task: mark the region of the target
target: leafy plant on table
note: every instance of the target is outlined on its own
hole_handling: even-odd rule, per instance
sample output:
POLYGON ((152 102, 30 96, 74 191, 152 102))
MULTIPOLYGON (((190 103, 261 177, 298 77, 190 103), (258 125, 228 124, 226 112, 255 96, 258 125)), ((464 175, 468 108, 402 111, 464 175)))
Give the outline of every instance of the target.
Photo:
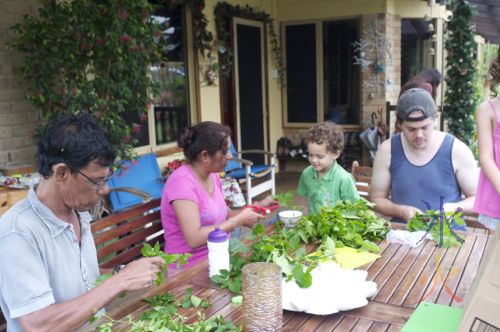
POLYGON ((160 285, 163 281, 164 277, 162 272, 171 264, 176 263, 177 269, 180 269, 182 265, 187 264, 187 258, 191 256, 189 253, 185 254, 168 254, 164 252, 160 249, 160 242, 156 242, 153 248, 149 243, 144 243, 143 248, 141 248, 141 254, 145 257, 151 257, 158 256, 164 259, 164 265, 161 266, 159 272, 157 272, 157 277, 155 281, 155 285, 160 285))
POLYGON ((293 210, 302 211, 304 206, 293 204, 294 196, 295 195, 293 190, 288 190, 287 192, 279 194, 274 195, 273 198, 278 201, 280 206, 289 210, 293 210))
POLYGON ((151 307, 143 313, 136 321, 132 317, 128 316, 120 320, 115 320, 110 317, 105 315, 105 317, 108 321, 98 326, 97 330, 101 332, 111 332, 116 325, 120 324, 120 328, 129 331, 135 332, 154 331, 165 331, 188 332, 197 331, 218 332, 229 331, 227 332, 241 331, 241 328, 237 327, 231 322, 226 321, 220 316, 207 320, 202 312, 197 313, 198 318, 196 322, 189 324, 185 321, 189 318, 182 315, 178 310, 193 308, 208 308, 210 304, 205 300, 200 298, 193 294, 192 288, 186 288, 182 298, 179 302, 172 294, 168 293, 162 294, 143 300, 151 307))
POLYGON ((375 252, 379 252, 380 248, 372 241, 378 241, 383 240, 390 228, 390 223, 386 220, 377 216, 370 208, 370 203, 362 198, 356 202, 344 201, 340 201, 333 207, 324 207, 317 213, 304 217, 297 225, 295 229, 304 242, 324 241, 328 237, 333 239, 336 247, 348 246, 354 248, 375 252))
POLYGON ((455 246, 461 246, 464 240, 449 227, 449 223, 453 221, 459 226, 464 226, 465 222, 463 219, 463 212, 446 212, 441 216, 441 211, 428 210, 423 214, 417 214, 407 222, 407 229, 410 231, 425 231, 430 234, 435 242, 440 246, 447 248, 455 246), (440 217, 442 219, 442 225, 440 217))

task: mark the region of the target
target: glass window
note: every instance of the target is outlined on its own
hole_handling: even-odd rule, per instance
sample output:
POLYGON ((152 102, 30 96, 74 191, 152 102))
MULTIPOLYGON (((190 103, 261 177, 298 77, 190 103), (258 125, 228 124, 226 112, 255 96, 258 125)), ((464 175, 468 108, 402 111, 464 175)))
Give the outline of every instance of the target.
POLYGON ((405 83, 418 73, 427 68, 431 68, 435 66, 434 62, 434 58, 432 54, 432 40, 433 30, 430 30, 430 22, 422 19, 403 19, 401 27, 401 84, 405 83))
POLYGON ((328 120, 344 125, 360 125, 360 72, 358 66, 354 65, 354 53, 353 42, 359 39, 359 24, 358 19, 307 23, 285 23, 284 28, 284 35, 286 66, 286 73, 285 126, 307 126, 311 124, 328 120))
POLYGON ((136 114, 126 117, 129 123, 144 123, 144 127, 134 135, 139 141, 138 146, 156 146, 175 142, 179 131, 190 123, 189 108, 189 96, 188 73, 186 46, 185 14, 183 5, 164 5, 151 16, 161 24, 166 39, 166 43, 163 48, 167 61, 162 63, 151 66, 151 76, 153 80, 160 83, 160 93, 153 101, 153 112, 148 113, 153 116, 153 121, 140 122, 136 114))
POLYGON ((324 63, 323 67, 324 75, 323 97, 324 97, 325 120, 333 121, 339 124, 347 124, 354 125, 359 123, 360 119, 360 79, 359 66, 354 65, 354 49, 352 45, 358 38, 358 25, 357 20, 346 20, 342 21, 323 22, 323 55, 324 63))

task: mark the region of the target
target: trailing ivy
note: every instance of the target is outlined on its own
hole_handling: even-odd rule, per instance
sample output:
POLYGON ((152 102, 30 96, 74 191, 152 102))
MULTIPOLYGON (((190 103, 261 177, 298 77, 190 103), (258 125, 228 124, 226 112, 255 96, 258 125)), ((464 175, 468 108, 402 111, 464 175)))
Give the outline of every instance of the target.
POLYGON ((279 82, 283 84, 284 74, 284 66, 282 56, 281 44, 275 30, 273 20, 269 14, 264 11, 260 11, 248 5, 242 6, 238 5, 234 6, 226 2, 218 2, 214 10, 215 19, 218 42, 217 48, 219 57, 219 70, 224 76, 228 77, 232 74, 234 58, 231 48, 232 40, 231 42, 230 26, 232 17, 239 17, 247 19, 258 20, 264 22, 270 38, 271 49, 273 56, 274 65, 278 72, 279 82))
POLYGON ((475 92, 473 83, 475 78, 476 59, 476 44, 474 40, 474 32, 472 24, 472 17, 474 13, 473 7, 466 0, 452 0, 451 5, 453 15, 447 26, 447 36, 445 44, 447 52, 447 70, 446 81, 447 85, 446 96, 446 102, 451 111, 442 113, 448 122, 449 131, 471 147, 475 130, 474 113, 479 101, 475 92))

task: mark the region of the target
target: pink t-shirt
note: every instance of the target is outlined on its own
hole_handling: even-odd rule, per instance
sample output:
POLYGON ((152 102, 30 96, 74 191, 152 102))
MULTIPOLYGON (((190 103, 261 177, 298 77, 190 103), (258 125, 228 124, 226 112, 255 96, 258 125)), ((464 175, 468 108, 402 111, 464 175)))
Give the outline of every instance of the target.
MULTIPOLYGON (((500 218, 500 196, 487 177, 483 170, 481 169, 479 182, 477 189, 474 210, 480 214, 495 218, 500 218)), ((494 156, 497 167, 500 167, 500 120, 498 117, 493 103, 489 101, 493 111, 495 120, 495 127, 493 133, 493 142, 494 156)))
POLYGON ((198 262, 207 258, 208 250, 206 245, 192 251, 185 239, 174 211, 171 202, 175 200, 187 200, 195 202, 198 206, 201 224, 203 226, 218 224, 226 220, 228 212, 228 208, 225 202, 221 184, 218 174, 213 173, 210 176, 214 184, 214 190, 212 195, 209 195, 200 182, 197 176, 189 165, 183 165, 170 175, 165 185, 162 196, 161 207, 161 217, 164 230, 165 246, 164 250, 168 253, 191 253, 192 255, 188 260, 188 267, 193 265, 198 262))

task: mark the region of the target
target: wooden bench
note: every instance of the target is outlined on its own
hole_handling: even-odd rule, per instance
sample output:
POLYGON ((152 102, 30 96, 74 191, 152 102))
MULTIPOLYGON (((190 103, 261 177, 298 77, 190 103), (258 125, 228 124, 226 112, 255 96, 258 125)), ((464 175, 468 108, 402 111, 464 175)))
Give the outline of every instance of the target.
MULTIPOLYGON (((140 204, 128 210, 107 216, 101 219, 92 222, 91 227, 97 250, 97 254, 100 268, 112 268, 121 264, 126 264, 140 257, 140 251, 145 241, 153 245, 158 241, 163 249, 164 242, 163 230, 161 222, 160 211, 160 203, 161 199, 155 199, 146 203, 140 204)), ((6 331, 6 320, 0 310, 0 332, 6 331)))

